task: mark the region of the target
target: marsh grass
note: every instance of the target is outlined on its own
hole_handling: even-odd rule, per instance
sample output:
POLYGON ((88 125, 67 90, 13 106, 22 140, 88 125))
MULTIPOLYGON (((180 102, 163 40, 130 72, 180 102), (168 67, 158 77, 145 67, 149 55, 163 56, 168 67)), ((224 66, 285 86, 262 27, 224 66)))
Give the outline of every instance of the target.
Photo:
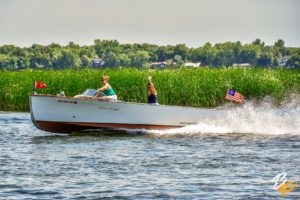
POLYGON ((153 81, 158 92, 160 104, 177 105, 201 107, 214 107, 219 105, 223 102, 227 88, 232 87, 244 95, 248 99, 258 100, 268 96, 272 97, 277 103, 281 102, 287 94, 294 93, 300 93, 300 71, 295 70, 281 69, 243 68, 208 68, 190 69, 164 70, 140 70, 132 68, 124 68, 120 69, 106 69, 58 70, 33 70, 17 71, 13 72, 9 71, 0 71, 0 110, 29 111, 29 96, 33 91, 33 85, 34 81, 44 81, 49 88, 38 90, 38 93, 52 94, 57 95, 60 91, 64 91, 67 96, 73 96, 82 92, 88 88, 100 88, 99 77, 103 75, 110 76, 110 83, 116 91, 119 99, 123 101, 136 102, 146 102, 146 78, 148 74, 153 76, 153 81))

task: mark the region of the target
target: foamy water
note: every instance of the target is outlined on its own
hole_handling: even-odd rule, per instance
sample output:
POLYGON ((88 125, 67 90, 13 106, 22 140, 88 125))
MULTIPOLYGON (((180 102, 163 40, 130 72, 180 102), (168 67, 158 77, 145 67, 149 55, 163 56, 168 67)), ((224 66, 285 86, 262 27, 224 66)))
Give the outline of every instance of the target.
POLYGON ((213 120, 204 120, 195 125, 190 125, 185 127, 166 130, 160 131, 162 130, 126 130, 129 132, 142 132, 147 134, 160 135, 158 136, 178 135, 195 136, 199 134, 223 134, 230 133, 253 134, 280 135, 285 134, 300 135, 300 99, 298 95, 294 95, 278 106, 274 106, 271 98, 266 98, 260 103, 249 101, 240 106, 231 104, 224 105, 217 118, 213 120))
MULTIPOLYGON (((300 181, 300 147, 299 102, 296 96, 288 100, 279 107, 274 107, 269 98, 258 104, 251 101, 242 106, 228 104, 224 106, 225 111, 215 121, 202 121, 195 125, 182 128, 163 131, 129 130, 125 132, 112 131, 108 134, 103 131, 95 134, 84 133, 80 135, 54 135, 43 131, 37 130, 31 122, 29 113, 20 113, 0 112, 0 199, 148 199, 228 199, 282 199, 281 194, 273 188, 272 180, 276 175, 285 172, 289 180, 300 181)), ((295 190, 285 195, 284 200, 295 200, 300 198, 299 185, 295 190)))

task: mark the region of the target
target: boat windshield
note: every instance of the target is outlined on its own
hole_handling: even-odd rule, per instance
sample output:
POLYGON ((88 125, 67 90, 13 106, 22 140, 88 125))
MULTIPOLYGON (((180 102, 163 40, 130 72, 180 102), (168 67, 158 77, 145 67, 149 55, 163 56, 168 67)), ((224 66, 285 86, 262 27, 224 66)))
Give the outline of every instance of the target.
POLYGON ((91 96, 91 97, 96 95, 97 94, 97 90, 93 89, 87 89, 80 95, 85 96, 91 96))

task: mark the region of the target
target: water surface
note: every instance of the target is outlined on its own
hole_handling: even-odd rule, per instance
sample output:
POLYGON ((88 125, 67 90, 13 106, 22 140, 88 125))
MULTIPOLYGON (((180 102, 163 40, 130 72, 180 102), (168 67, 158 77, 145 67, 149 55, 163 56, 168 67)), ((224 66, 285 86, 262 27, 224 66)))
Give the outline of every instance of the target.
MULTIPOLYGON (((0 199, 99 199, 103 198, 122 199, 282 199, 279 193, 273 189, 272 178, 282 172, 286 172, 289 180, 299 180, 300 170, 300 112, 298 108, 270 109, 256 108, 252 106, 247 106, 230 112, 216 121, 212 122, 203 122, 193 126, 165 131, 126 130, 118 131, 100 131, 87 133, 83 132, 70 135, 55 135, 38 130, 31 124, 29 113, 20 113, 0 112, 0 199)), ((300 199, 300 185, 295 190, 286 195, 284 199, 300 199)))

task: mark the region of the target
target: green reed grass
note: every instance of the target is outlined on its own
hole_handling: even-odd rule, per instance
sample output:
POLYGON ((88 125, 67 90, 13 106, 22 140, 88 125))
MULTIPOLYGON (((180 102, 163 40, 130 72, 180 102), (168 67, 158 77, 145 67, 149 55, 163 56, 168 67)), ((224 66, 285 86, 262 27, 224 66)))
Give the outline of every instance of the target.
POLYGON ((38 90, 38 93, 52 94, 57 95, 60 91, 64 91, 67 96, 73 96, 82 92, 88 88, 100 88, 99 77, 103 75, 110 76, 110 83, 116 91, 119 99, 123 101, 138 102, 146 102, 146 78, 149 73, 153 76, 153 81, 158 92, 160 104, 179 105, 201 107, 214 107, 219 105, 223 102, 227 88, 232 87, 244 95, 248 99, 260 99, 266 96, 270 96, 279 103, 282 100, 291 93, 300 93, 300 71, 295 70, 279 69, 245 68, 210 68, 188 69, 166 70, 140 70, 132 68, 124 68, 120 69, 105 69, 61 70, 57 71, 53 70, 33 70, 17 71, 13 72, 9 71, 0 71, 0 110, 29 111, 29 96, 33 91, 33 85, 34 81, 41 81, 46 82, 49 88, 38 90))

